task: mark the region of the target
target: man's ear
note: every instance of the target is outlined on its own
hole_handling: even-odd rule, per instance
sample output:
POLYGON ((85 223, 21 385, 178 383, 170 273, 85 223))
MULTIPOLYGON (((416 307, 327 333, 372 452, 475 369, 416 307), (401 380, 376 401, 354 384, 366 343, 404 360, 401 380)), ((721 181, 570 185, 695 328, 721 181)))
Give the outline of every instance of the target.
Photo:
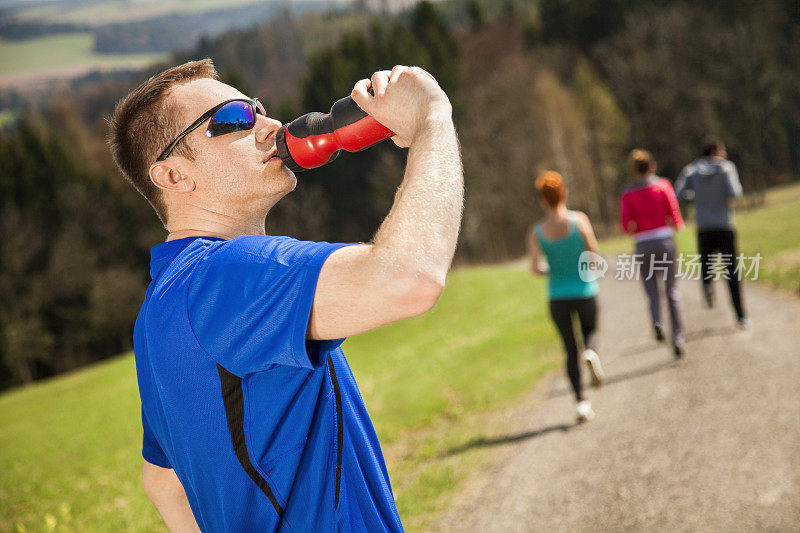
POLYGON ((184 172, 178 167, 169 164, 165 162, 155 162, 149 169, 149 176, 151 181, 158 187, 166 191, 182 193, 191 192, 195 189, 196 185, 193 179, 184 172))

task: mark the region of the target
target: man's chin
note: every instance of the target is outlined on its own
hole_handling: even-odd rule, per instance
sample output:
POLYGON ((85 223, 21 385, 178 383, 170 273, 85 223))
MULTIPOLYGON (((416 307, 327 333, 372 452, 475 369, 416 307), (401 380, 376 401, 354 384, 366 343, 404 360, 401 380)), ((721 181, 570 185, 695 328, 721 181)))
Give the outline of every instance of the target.
POLYGON ((279 199, 282 198, 292 192, 297 187, 297 179, 294 173, 287 166, 282 166, 281 171, 273 174, 268 178, 269 188, 275 192, 279 199))
POLYGON ((285 175, 289 178, 288 181, 288 187, 285 194, 292 192, 296 187, 298 182, 297 178, 293 171, 288 168, 284 166, 285 175))
POLYGON ((268 170, 266 178, 268 183, 277 187, 283 190, 285 187, 285 194, 290 192, 297 186, 297 179, 293 171, 291 170, 281 162, 279 170, 276 165, 272 169, 268 168, 273 161, 269 161, 267 168, 268 170))

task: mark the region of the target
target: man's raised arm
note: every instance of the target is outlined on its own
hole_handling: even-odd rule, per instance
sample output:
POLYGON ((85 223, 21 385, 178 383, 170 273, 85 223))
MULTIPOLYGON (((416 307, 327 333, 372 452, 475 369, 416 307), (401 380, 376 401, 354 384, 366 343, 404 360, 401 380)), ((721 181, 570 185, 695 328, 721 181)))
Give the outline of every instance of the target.
POLYGON ((334 252, 322 266, 316 291, 308 331, 308 338, 321 339, 339 338, 364 332, 394 321, 421 314, 433 307, 442 292, 455 249, 463 205, 463 175, 459 147, 452 119, 452 108, 446 95, 431 76, 419 68, 397 66, 390 72, 376 72, 370 80, 358 81, 351 96, 366 112, 397 134, 392 140, 400 147, 410 147, 403 181, 397 192, 393 207, 376 234, 372 244, 346 247, 334 252))

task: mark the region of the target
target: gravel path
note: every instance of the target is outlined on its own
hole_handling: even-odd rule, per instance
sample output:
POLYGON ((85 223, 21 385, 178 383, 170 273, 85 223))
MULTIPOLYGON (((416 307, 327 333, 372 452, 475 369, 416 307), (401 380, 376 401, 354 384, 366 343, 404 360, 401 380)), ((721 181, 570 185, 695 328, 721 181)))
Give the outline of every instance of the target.
POLYGON ((800 302, 795 296, 772 293, 751 283, 745 287, 745 299, 754 326, 745 332, 735 328, 726 288, 717 283, 717 304, 713 310, 702 308, 698 283, 681 283, 688 350, 683 360, 675 362, 668 345, 656 343, 651 337, 643 290, 637 282, 606 280, 601 285, 601 313, 600 352, 609 381, 601 390, 587 392, 598 415, 593 422, 575 426, 573 402, 566 378, 559 374, 541 385, 543 400, 518 407, 502 434, 488 437, 473 445, 492 447, 498 459, 465 489, 435 528, 439 531, 499 532, 560 531, 800 531, 800 302))

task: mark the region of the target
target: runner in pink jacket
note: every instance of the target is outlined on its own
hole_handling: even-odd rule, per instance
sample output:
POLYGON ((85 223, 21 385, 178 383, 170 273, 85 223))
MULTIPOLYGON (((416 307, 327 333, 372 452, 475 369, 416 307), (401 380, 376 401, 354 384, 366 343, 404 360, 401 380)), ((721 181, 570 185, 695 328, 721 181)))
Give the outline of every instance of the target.
POLYGON ((633 235, 636 242, 657 236, 672 236, 675 229, 681 229, 684 225, 677 199, 670 181, 651 174, 630 184, 623 190, 620 203, 620 214, 622 227, 625 232, 633 235))
POLYGON ((681 357, 685 351, 680 308, 681 295, 676 283, 676 249, 673 237, 675 232, 684 226, 676 196, 669 181, 655 175, 656 163, 650 154, 643 150, 634 150, 631 154, 631 168, 634 179, 620 194, 620 221, 624 232, 632 235, 636 244, 635 259, 640 266, 639 274, 643 282, 648 299, 653 328, 658 341, 665 340, 661 315, 658 285, 658 277, 664 280, 671 319, 673 348, 675 357, 681 357))

